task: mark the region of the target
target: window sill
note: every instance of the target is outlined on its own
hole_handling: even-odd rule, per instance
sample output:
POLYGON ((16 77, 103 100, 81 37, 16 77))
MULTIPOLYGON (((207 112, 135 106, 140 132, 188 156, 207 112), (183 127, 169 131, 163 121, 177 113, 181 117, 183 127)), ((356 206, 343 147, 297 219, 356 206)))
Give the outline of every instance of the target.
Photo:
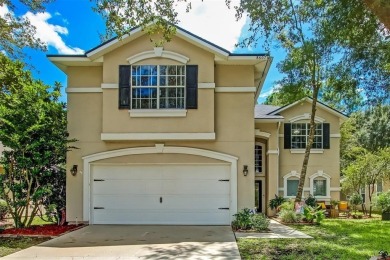
MULTIPOLYGON (((293 154, 303 154, 305 153, 305 149, 290 149, 290 153, 293 154)), ((312 154, 322 154, 324 151, 324 149, 311 149, 310 152, 312 154)))
POLYGON ((186 117, 187 111, 188 110, 182 109, 135 109, 133 110, 129 110, 130 117, 138 118, 151 117, 186 117))

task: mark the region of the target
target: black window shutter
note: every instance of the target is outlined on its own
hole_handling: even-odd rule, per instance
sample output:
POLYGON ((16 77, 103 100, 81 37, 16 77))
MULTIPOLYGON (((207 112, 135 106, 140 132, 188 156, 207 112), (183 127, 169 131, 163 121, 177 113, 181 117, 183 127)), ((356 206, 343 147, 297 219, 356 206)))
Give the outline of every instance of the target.
POLYGON ((284 123, 284 148, 287 149, 291 149, 291 123, 284 123))
POLYGON ((328 123, 323 123, 323 149, 330 149, 330 124, 328 123))
POLYGON ((186 68, 186 108, 189 109, 197 109, 198 99, 198 65, 187 65, 186 68))
POLYGON ((129 65, 119 65, 119 99, 118 106, 119 104, 119 109, 130 109, 130 104, 131 90, 130 86, 131 66, 129 65))

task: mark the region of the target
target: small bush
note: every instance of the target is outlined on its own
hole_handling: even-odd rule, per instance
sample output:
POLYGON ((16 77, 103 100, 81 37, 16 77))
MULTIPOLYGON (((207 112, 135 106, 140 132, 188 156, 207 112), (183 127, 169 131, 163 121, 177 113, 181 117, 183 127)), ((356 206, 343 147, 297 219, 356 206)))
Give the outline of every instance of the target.
POLYGON ((313 207, 313 208, 317 206, 317 201, 315 197, 310 194, 309 195, 305 200, 305 204, 308 206, 313 207))
POLYGON ((349 202, 352 206, 354 212, 358 211, 357 210, 357 205, 359 205, 363 203, 363 200, 362 195, 358 194, 359 193, 355 193, 351 195, 349 199, 349 202))
POLYGON ((235 230, 250 230, 250 229, 258 231, 264 230, 268 228, 269 222, 269 221, 264 214, 255 214, 254 212, 247 208, 246 208, 234 215, 236 219, 232 221, 232 228, 235 230))
POLYGON ((279 196, 275 194, 275 198, 270 200, 269 203, 269 208, 273 210, 278 208, 282 203, 286 202, 286 199, 284 197, 280 196, 279 196))
POLYGON ((244 209, 234 215, 235 219, 236 220, 232 221, 232 227, 235 229, 247 230, 251 228, 251 210, 247 208, 244 208, 244 209))
POLYGON ((294 200, 289 200, 281 204, 279 208, 280 208, 281 212, 283 210, 294 210, 294 200))
POLYGON ((382 211, 383 212, 390 212, 390 189, 389 191, 381 193, 377 198, 376 203, 376 207, 380 208, 382 211))
POLYGON ((325 219, 325 211, 321 209, 314 208, 310 206, 306 206, 305 208, 304 206, 304 218, 305 218, 307 222, 312 222, 310 223, 316 222, 314 223, 320 224, 321 221, 325 219))
POLYGON ((8 212, 8 207, 6 201, 5 201, 1 199, 0 200, 0 220, 4 220, 4 219, 6 216, 8 212))
POLYGON ((282 222, 289 223, 295 223, 300 221, 300 215, 296 214, 294 210, 281 210, 279 214, 279 216, 282 221, 282 222))
POLYGON ((264 214, 253 214, 251 217, 252 227, 254 230, 259 231, 265 230, 268 229, 268 228, 270 221, 264 214))

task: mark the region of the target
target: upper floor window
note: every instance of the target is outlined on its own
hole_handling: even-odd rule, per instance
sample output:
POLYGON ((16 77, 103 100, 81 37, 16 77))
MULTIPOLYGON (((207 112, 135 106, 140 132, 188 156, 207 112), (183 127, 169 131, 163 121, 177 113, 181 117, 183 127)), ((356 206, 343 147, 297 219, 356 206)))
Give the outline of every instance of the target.
MULTIPOLYGON (((309 139, 310 128, 310 124, 305 122, 305 123, 299 122, 301 123, 284 123, 284 149, 305 149, 307 143, 309 139)), ((312 146, 313 149, 330 149, 330 123, 316 123, 315 128, 314 138, 312 146)))
MULTIPOLYGON (((294 149, 305 149, 307 143, 309 139, 310 125, 309 123, 292 123, 291 126, 291 148, 294 149)), ((312 148, 317 149, 322 149, 323 145, 323 131, 322 126, 324 126, 320 123, 315 125, 315 129, 314 138, 312 146, 312 148)))
POLYGON ((197 109, 198 87, 198 65, 119 65, 119 109, 126 109, 197 109))
POLYGON ((131 104, 132 109, 185 109, 185 91, 186 73, 184 65, 132 65, 131 82, 131 91, 132 95, 131 104))

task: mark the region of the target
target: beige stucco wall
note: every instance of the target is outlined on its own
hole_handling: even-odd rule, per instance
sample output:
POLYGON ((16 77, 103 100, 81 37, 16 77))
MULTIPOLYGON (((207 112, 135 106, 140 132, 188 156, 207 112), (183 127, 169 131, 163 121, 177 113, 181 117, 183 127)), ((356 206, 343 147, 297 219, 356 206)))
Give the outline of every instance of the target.
POLYGON ((83 67, 78 66, 74 67, 68 67, 67 72, 68 79, 67 84, 68 87, 75 88, 80 87, 84 88, 89 87, 94 87, 92 88, 100 87, 102 82, 103 82, 102 73, 102 67, 83 67))
MULTIPOLYGON (((157 144, 163 144, 169 146, 190 147, 214 151, 238 157, 238 208, 253 207, 254 203, 254 158, 253 154, 254 142, 254 93, 214 92, 214 89, 198 89, 198 109, 188 110, 186 118, 130 118, 128 110, 118 110, 118 89, 103 89, 102 93, 68 93, 68 129, 71 137, 80 140, 74 144, 79 148, 67 153, 67 221, 83 220, 82 202, 83 194, 83 161, 81 157, 107 151, 136 147, 153 147, 157 144), (183 133, 216 132, 216 140, 204 141, 127 141, 107 142, 101 141, 100 134, 105 132, 116 133, 149 133, 153 132, 166 133, 174 132, 183 133), (72 165, 78 165, 80 171, 76 176, 72 176, 69 172, 72 165), (244 164, 249 166, 249 175, 244 178, 242 171, 244 164)), ((99 74, 96 68, 88 70, 68 69, 68 85, 74 87, 98 87, 97 83, 118 83, 118 65, 127 63, 126 59, 140 52, 153 49, 147 37, 140 37, 132 42, 104 55, 104 62, 99 74)), ((214 55, 213 55, 176 37, 172 42, 165 45, 163 50, 170 50, 181 54, 190 58, 188 64, 195 64, 199 65, 198 78, 199 83, 208 83, 225 84, 223 79, 234 69, 236 86, 253 86, 254 78, 253 69, 249 67, 241 68, 237 66, 225 67, 218 74, 214 72, 214 55)), ((153 163, 157 161, 201 163, 209 163, 217 161, 197 156, 173 155, 154 155, 128 156, 101 161, 95 163, 131 163, 139 160, 143 163, 153 163)), ((154 59, 148 62, 159 62, 164 63, 166 61, 154 59)))

